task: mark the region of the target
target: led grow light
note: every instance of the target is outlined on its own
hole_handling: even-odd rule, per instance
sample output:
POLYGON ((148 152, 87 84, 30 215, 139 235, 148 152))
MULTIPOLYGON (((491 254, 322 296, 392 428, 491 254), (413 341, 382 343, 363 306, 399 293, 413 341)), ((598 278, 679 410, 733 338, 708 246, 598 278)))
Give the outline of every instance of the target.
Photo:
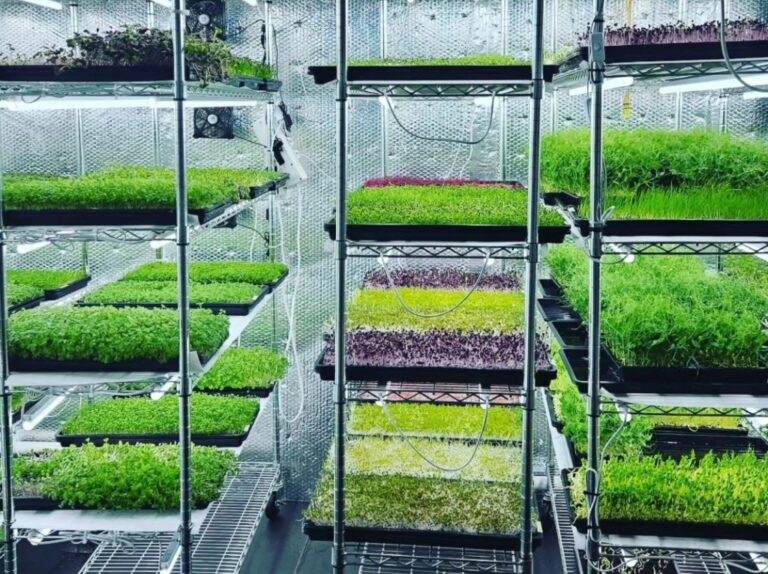
MULTIPOLYGON (((734 89, 743 87, 741 83, 730 75, 724 74, 714 76, 688 79, 668 82, 658 90, 660 94, 673 94, 726 89, 734 89)), ((768 74, 757 74, 749 77, 750 83, 756 86, 764 85, 768 85, 768 74)))
MULTIPOLYGON (((13 98, 0 100, 0 109, 11 111, 29 111, 81 109, 151 108, 166 109, 172 109, 176 103, 171 99, 159 98, 155 96, 142 97, 138 96, 131 96, 123 98, 88 96, 65 98, 42 98, 32 101, 28 101, 21 98, 13 98)), ((186 108, 227 107, 251 107, 264 103, 257 100, 249 99, 220 100, 212 99, 189 99, 184 102, 186 108)))
POLYGON ((58 10, 64 9, 62 3, 54 0, 22 0, 28 3, 38 5, 40 6, 58 10))
POLYGON ((759 99, 768 98, 768 93, 764 92, 760 92, 750 91, 751 92, 747 92, 742 96, 746 100, 754 100, 759 99))
MULTIPOLYGON (((608 78, 604 81, 603 88, 605 91, 619 88, 632 86, 634 83, 634 77, 617 77, 615 78, 608 78)), ((586 95, 592 88, 588 85, 584 85, 576 88, 572 88, 569 92, 570 96, 582 95, 586 95)))
POLYGON ((33 409, 35 412, 29 416, 25 413, 22 423, 23 430, 28 431, 32 430, 46 418, 64 402, 66 398, 66 394, 62 395, 59 395, 43 403, 42 405, 38 405, 33 409))
POLYGON ((171 9, 173 8, 172 1, 173 0, 153 0, 151 1, 158 5, 166 8, 171 9))
POLYGON ((24 243, 17 245, 16 250, 18 254, 28 254, 46 247, 52 244, 46 240, 36 242, 28 243, 24 243))

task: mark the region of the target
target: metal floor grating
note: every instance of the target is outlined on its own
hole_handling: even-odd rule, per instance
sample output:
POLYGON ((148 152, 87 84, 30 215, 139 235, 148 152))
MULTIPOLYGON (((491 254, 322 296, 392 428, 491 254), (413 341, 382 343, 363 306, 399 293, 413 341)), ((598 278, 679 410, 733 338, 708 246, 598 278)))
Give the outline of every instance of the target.
MULTIPOLYGON (((225 483, 221 500, 211 507, 194 541, 192 572, 196 574, 237 574, 247 553, 258 525, 266 510, 270 497, 277 487, 279 476, 278 466, 270 463, 240 463, 240 473, 236 476, 230 476, 225 483)), ((163 554, 176 536, 172 532, 150 539, 139 540, 131 547, 118 547, 106 544, 101 544, 81 570, 79 574, 156 574, 163 554)), ((173 572, 179 572, 178 562, 173 572)))
POLYGON ((715 556, 702 556, 691 560, 679 561, 674 562, 678 574, 729 574, 729 570, 724 566, 719 558, 715 556))
POLYGON ((348 553, 351 562, 361 564, 357 574, 406 574, 465 573, 520 574, 519 557, 512 551, 406 545, 364 543, 357 545, 351 545, 348 553))
POLYGON ((581 574, 582 570, 577 551, 572 525, 570 505, 565 492, 565 487, 559 474, 555 468, 550 467, 550 488, 552 500, 552 509, 557 530, 564 573, 569 574, 581 574))

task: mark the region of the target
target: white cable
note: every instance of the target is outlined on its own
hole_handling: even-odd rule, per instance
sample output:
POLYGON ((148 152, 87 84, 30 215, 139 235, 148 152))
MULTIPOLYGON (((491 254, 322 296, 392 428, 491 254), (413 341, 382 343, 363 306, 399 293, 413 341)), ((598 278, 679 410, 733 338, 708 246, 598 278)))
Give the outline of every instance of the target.
POLYGON ((390 423, 400 436, 406 443, 424 462, 438 470, 449 473, 455 473, 460 472, 467 468, 474 460, 478 452, 486 431, 489 416, 490 406, 486 398, 483 408, 484 410, 484 415, 482 427, 478 436, 475 440, 472 452, 470 456, 466 462, 459 466, 454 468, 444 467, 432 461, 413 444, 409 436, 404 433, 390 412, 387 406, 387 401, 381 400, 382 407, 390 423))
POLYGON ((720 28, 719 32, 720 42, 723 57, 726 67, 733 77, 744 87, 752 91, 768 93, 768 88, 753 86, 746 82, 734 68, 731 61, 726 38, 727 30, 726 28, 727 24, 725 0, 720 0, 720 28))
POLYGON ((404 301, 390 274, 389 270, 383 257, 378 257, 378 262, 385 272, 390 287, 393 291, 402 309, 414 316, 425 319, 432 319, 446 316, 456 311, 467 302, 470 297, 476 292, 484 276, 490 260, 490 253, 487 252, 482 269, 481 269, 475 282, 471 289, 461 300, 461 301, 449 309, 445 311, 433 314, 422 314, 410 308, 404 301))
POLYGON ((476 145, 481 143, 487 138, 491 131, 492 126, 495 113, 495 102, 496 94, 491 95, 491 106, 488 124, 485 132, 482 137, 476 140, 461 140, 453 138, 443 138, 424 136, 410 130, 403 125, 397 116, 392 105, 389 95, 383 95, 392 116, 396 123, 404 132, 412 137, 425 141, 436 142, 453 143, 465 145, 476 145))

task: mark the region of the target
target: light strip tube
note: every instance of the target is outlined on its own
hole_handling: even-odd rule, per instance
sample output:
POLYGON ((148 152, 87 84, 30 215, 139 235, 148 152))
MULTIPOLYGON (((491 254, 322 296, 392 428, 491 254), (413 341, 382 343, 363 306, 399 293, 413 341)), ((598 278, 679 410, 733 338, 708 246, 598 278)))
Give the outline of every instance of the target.
POLYGON ((22 428, 26 431, 31 431, 47 417, 65 401, 67 395, 59 395, 44 403, 39 409, 33 409, 35 412, 27 419, 27 413, 25 413, 22 423, 22 428))
POLYGON ((173 8, 172 0, 152 0, 154 3, 158 5, 166 8, 171 9, 173 8))
POLYGON ((749 91, 751 92, 746 92, 743 97, 746 100, 754 100, 759 99, 768 98, 768 92, 763 92, 749 91))
POLYGON ((257 6, 258 2, 258 0, 243 0, 245 3, 251 6, 257 6))
POLYGON ((28 3, 37 5, 48 8, 59 10, 63 9, 62 3, 54 0, 22 0, 28 3))
MULTIPOLYGON (((615 78, 608 78, 604 81, 603 88, 605 90, 609 90, 619 88, 632 86, 634 83, 634 77, 617 77, 615 78)), ((591 88, 590 86, 585 85, 570 89, 569 93, 571 96, 586 95, 591 88)))
POLYGON ((18 254, 28 254, 46 247, 50 245, 50 242, 46 240, 36 242, 28 243, 24 243, 17 245, 16 250, 18 254))
MULTIPOLYGON (((30 111, 80 109, 148 108, 169 109, 174 108, 174 101, 170 99, 160 99, 156 97, 150 97, 130 96, 123 99, 118 98, 81 96, 68 98, 42 98, 28 102, 18 98, 5 100, 0 100, 0 109, 19 112, 30 111)), ((251 107, 264 103, 257 100, 240 99, 230 100, 201 100, 192 99, 185 101, 185 108, 226 107, 251 107)))
MULTIPOLYGON (((659 94, 672 94, 705 91, 711 91, 725 89, 735 89, 744 87, 741 83, 730 75, 717 75, 717 76, 694 78, 683 80, 668 82, 659 89, 659 94)), ((746 78, 749 83, 753 85, 768 85, 768 74, 751 75, 746 78)))

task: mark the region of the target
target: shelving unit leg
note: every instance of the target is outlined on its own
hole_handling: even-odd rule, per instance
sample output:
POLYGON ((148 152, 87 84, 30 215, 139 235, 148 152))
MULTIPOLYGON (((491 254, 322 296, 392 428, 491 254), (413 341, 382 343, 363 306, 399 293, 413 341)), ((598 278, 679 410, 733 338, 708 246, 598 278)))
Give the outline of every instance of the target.
POLYGON ((527 245, 525 299, 525 333, 524 400, 522 488, 521 558, 523 574, 532 574, 534 568, 533 563, 532 506, 535 502, 533 475, 535 395, 536 341, 536 287, 539 256, 538 230, 539 222, 542 104, 544 89, 543 64, 543 28, 544 0, 536 0, 533 7, 534 37, 532 68, 532 86, 529 169, 527 245))
MULTIPOLYGON (((13 434, 11 415, 12 391, 8 384, 8 323, 5 242, 0 240, 0 319, 2 323, 0 330, 0 352, 2 352, 2 419, 1 423, 2 445, 2 470, 3 520, 5 537, 4 544, 4 574, 16 574, 16 562, 15 539, 13 529, 15 518, 13 495, 13 464, 12 460, 13 434)), ((3 189, 0 183, 0 192, 3 189)))
POLYGON ((344 495, 345 451, 345 370, 346 314, 345 305, 347 249, 346 216, 347 170, 347 116, 348 112, 347 49, 348 0, 337 0, 337 93, 336 97, 337 107, 337 191, 336 214, 336 241, 335 245, 337 294, 336 309, 334 407, 335 468, 334 481, 334 529, 332 551, 332 568, 335 573, 344 573, 346 560, 344 539, 345 499, 344 495))
POLYGON ((587 574, 597 574, 600 555, 600 533, 598 529, 600 453, 600 362, 601 340, 601 268, 602 246, 603 195, 603 85, 605 72, 604 33, 604 0, 595 0, 595 15, 590 37, 589 77, 592 89, 591 110, 591 162, 590 171, 591 185, 590 210, 591 232, 589 246, 590 255, 589 328, 588 431, 587 518, 587 574))
POLYGON ((184 54, 185 8, 183 0, 174 0, 173 42, 174 54, 174 93, 176 133, 177 253, 178 267, 179 354, 179 437, 181 466, 180 475, 180 574, 190 574, 192 567, 192 510, 191 487, 191 424, 190 399, 192 390, 191 385, 189 363, 190 346, 188 249, 189 245, 187 180, 186 171, 186 132, 184 104, 186 97, 185 66, 184 54))

